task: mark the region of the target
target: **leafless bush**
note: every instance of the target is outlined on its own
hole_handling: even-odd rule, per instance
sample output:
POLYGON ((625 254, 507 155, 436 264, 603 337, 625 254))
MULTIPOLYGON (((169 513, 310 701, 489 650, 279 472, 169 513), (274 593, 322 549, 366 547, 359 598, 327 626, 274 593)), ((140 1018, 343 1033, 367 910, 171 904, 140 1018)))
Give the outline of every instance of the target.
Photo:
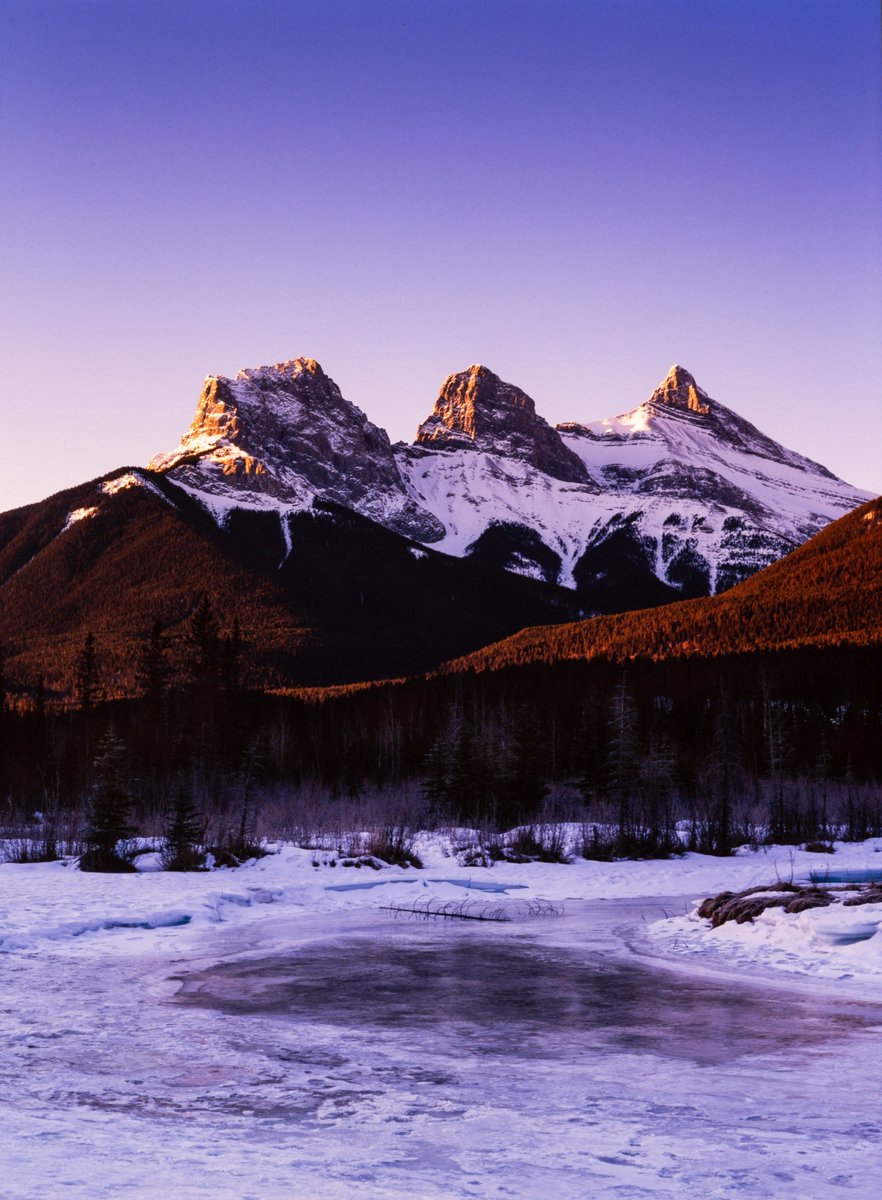
POLYGON ((512 831, 506 836, 503 849, 504 855, 509 861, 527 862, 532 861, 551 862, 569 864, 572 860, 566 826, 559 823, 525 825, 512 831))
POLYGON ((753 887, 737 892, 726 891, 704 900, 697 910, 700 917, 710 919, 712 927, 718 927, 733 919, 737 924, 749 923, 768 908, 782 907, 786 913, 797 913, 810 908, 825 907, 835 902, 830 890, 808 886, 804 887, 787 882, 779 882, 768 886, 753 887))
POLYGON ((20 864, 55 861, 65 857, 80 855, 82 850, 81 833, 84 823, 83 814, 73 811, 58 815, 37 814, 30 822, 10 824, 0 830, 0 861, 20 864))
MULTIPOLYGON (((384 825, 361 833, 350 841, 350 854, 368 856, 383 863, 400 866, 421 868, 423 864, 414 850, 414 831, 403 825, 384 825)), ((346 865, 345 859, 342 865, 346 865)))

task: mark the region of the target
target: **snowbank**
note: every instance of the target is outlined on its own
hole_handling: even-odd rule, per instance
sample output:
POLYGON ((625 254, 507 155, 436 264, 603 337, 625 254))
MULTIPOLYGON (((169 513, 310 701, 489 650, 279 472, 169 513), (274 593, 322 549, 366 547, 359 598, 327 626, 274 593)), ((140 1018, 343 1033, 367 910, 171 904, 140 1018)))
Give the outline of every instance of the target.
MULTIPOLYGON (((286 845, 273 847, 273 854, 233 870, 178 874, 151 870, 112 876, 79 872, 74 862, 0 865, 0 954, 35 951, 51 942, 53 953, 87 955, 98 950, 137 954, 173 945, 183 953, 206 953, 214 931, 232 926, 254 926, 255 932, 267 921, 361 909, 372 912, 384 904, 436 897, 455 901, 467 890, 522 901, 542 899, 565 905, 567 901, 644 897, 667 898, 659 908, 660 919, 647 930, 657 951, 670 955, 709 956, 720 965, 769 967, 827 978, 882 977, 882 906, 835 907, 790 914, 771 909, 751 923, 713 928, 693 911, 702 898, 725 889, 737 890, 778 880, 806 882, 813 878, 882 876, 882 838, 858 844, 837 844, 834 854, 811 853, 785 846, 744 849, 728 859, 688 853, 678 859, 638 862, 497 863, 490 869, 461 867, 453 854, 449 836, 423 833, 415 845, 425 868, 346 869, 334 854, 286 845)), ((144 867, 156 865, 145 855, 144 867)))

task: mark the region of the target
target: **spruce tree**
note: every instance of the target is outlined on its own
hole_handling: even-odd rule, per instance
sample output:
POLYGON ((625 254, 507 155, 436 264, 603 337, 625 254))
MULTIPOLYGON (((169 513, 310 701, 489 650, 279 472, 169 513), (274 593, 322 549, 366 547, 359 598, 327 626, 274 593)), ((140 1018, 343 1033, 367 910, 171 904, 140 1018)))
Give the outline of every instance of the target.
POLYGON ((529 705, 521 704, 514 715, 510 748, 502 779, 503 785, 502 795, 497 807, 497 821, 505 828, 537 820, 541 815, 542 806, 549 792, 543 771, 543 758, 545 749, 536 713, 529 705))
POLYGON ((150 709, 155 712, 161 708, 169 676, 169 667, 167 661, 168 640, 164 633, 161 622, 157 619, 152 626, 150 635, 141 648, 138 665, 138 686, 150 709))
POLYGON ((219 627, 208 594, 204 594, 191 618, 187 634, 189 653, 188 671, 191 682, 197 690, 212 688, 217 683, 220 663, 220 646, 219 627))
POLYGON ((164 831, 164 842, 161 857, 163 869, 171 871, 199 870, 204 864, 204 826, 199 809, 193 798, 191 789, 183 776, 179 776, 168 811, 164 831))
POLYGON ((94 775, 88 821, 83 837, 85 851, 80 859, 80 869, 94 871, 128 871, 134 869, 119 845, 134 833, 130 820, 132 805, 131 781, 128 770, 128 753, 125 743, 110 728, 100 740, 93 766, 94 775))
POLYGON ((634 803, 639 773, 638 730, 637 711, 627 677, 623 669, 611 697, 608 716, 606 735, 605 795, 616 811, 617 839, 620 850, 631 850, 634 836, 634 803))
POLYGON ((75 692, 78 706, 85 714, 91 714, 99 698, 99 689, 96 645, 93 633, 91 631, 86 634, 76 665, 75 684, 75 692))

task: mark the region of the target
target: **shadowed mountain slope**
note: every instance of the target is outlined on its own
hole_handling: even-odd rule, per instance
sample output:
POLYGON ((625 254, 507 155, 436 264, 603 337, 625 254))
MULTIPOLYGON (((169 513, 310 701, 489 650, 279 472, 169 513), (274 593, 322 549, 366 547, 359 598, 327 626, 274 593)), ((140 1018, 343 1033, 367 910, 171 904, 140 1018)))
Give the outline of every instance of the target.
POLYGON ((329 684, 417 673, 538 620, 570 619, 576 613, 573 594, 488 567, 433 552, 351 511, 328 503, 296 513, 234 509, 221 525, 190 494, 160 474, 133 468, 61 493, 37 504, 0 515, 0 637, 10 681, 33 686, 41 676, 52 693, 70 695, 77 658, 87 632, 95 634, 106 691, 113 696, 133 690, 139 648, 157 619, 172 637, 172 659, 182 654, 189 620, 204 593, 211 599, 223 631, 229 632, 235 618, 241 629, 248 682, 253 685, 329 684))
POLYGON ((445 672, 490 671, 509 666, 600 658, 616 661, 639 659, 661 660, 691 656, 712 656, 805 647, 878 645, 882 640, 882 499, 873 500, 834 522, 795 551, 724 594, 607 617, 598 617, 552 627, 526 629, 511 638, 445 665, 445 672))
POLYGON ((413 445, 392 444, 312 358, 305 357, 206 379, 191 425, 176 450, 155 456, 150 465, 197 498, 221 525, 234 509, 291 513, 310 509, 315 501, 337 503, 423 545, 575 591, 584 612, 613 612, 721 592, 790 551, 829 522, 870 497, 817 464, 777 443, 703 390, 685 368, 676 365, 643 404, 614 418, 549 426, 528 394, 478 363, 447 378, 413 445))

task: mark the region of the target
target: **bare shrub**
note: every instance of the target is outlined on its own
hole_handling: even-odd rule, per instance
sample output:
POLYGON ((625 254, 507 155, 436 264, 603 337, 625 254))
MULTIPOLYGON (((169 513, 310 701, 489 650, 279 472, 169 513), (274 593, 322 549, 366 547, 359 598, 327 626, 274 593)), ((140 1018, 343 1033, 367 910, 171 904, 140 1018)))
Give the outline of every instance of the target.
POLYGON ((779 882, 772 885, 753 887, 737 892, 726 891, 705 899, 697 910, 699 918, 710 919, 712 927, 718 927, 732 920, 739 924, 750 922, 769 908, 782 907, 786 913, 797 913, 812 908, 825 907, 835 902, 830 890, 813 887, 803 887, 787 882, 779 882))
MULTIPOLYGON (((354 853, 377 860, 381 863, 406 867, 422 868, 422 862, 413 849, 414 841, 414 832, 403 825, 385 825, 367 831, 356 838, 351 844, 354 853)), ((344 860, 342 866, 348 864, 344 860)))
POLYGON ((863 891, 857 896, 849 898, 843 901, 843 906, 860 906, 868 904, 882 903, 882 889, 877 885, 870 885, 867 889, 863 891))
POLYGON ((565 826, 558 823, 524 825, 510 832, 505 839, 503 849, 504 856, 510 861, 520 862, 541 861, 567 864, 572 861, 565 826))
POLYGON ((82 851, 81 832, 85 816, 79 811, 71 810, 59 814, 53 813, 49 815, 38 813, 28 820, 8 823, 0 832, 0 862, 24 864, 56 861, 66 857, 79 855, 82 851))

